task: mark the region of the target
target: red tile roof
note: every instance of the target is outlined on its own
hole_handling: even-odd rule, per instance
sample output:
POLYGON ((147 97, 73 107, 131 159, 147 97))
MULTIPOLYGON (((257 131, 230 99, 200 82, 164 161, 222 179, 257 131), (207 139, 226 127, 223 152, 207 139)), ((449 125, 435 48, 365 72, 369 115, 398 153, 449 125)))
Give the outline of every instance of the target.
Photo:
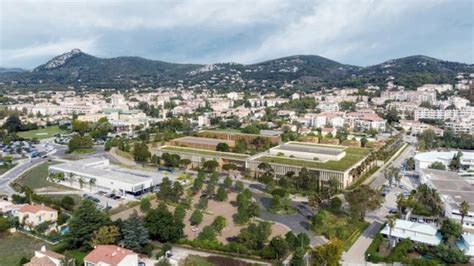
POLYGON ((50 212, 55 211, 53 212, 57 211, 53 209, 43 205, 28 205, 28 204, 23 206, 18 210, 21 212, 26 213, 24 212, 31 213, 36 213, 40 211, 46 211, 50 212))
POLYGON ((137 254, 132 251, 115 245, 99 245, 84 258, 84 262, 85 261, 97 264, 97 263, 101 262, 109 264, 112 266, 119 264, 126 256, 137 254))

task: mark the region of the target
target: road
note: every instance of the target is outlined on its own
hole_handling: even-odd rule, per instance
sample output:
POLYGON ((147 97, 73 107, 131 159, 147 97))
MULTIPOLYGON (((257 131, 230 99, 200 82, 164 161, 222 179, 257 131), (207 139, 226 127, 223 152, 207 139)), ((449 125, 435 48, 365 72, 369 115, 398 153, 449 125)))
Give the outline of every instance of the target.
POLYGON ((271 197, 263 194, 265 190, 265 185, 260 183, 248 183, 246 184, 252 192, 253 197, 260 206, 260 218, 270 221, 276 222, 284 225, 290 228, 295 234, 302 233, 306 233, 310 238, 312 246, 317 246, 322 245, 328 242, 326 238, 322 236, 315 236, 311 229, 310 219, 314 214, 306 204, 298 201, 292 201, 291 203, 292 207, 296 210, 296 213, 291 215, 282 215, 274 214, 268 211, 271 203, 271 197))
MULTIPOLYGON (((374 237, 380 229, 391 209, 395 209, 397 206, 396 202, 397 194, 409 191, 413 188, 412 182, 408 177, 403 177, 401 181, 404 187, 404 189, 394 185, 390 192, 385 196, 385 201, 379 209, 369 213, 366 216, 366 220, 372 223, 364 232, 352 246, 348 251, 343 254, 342 259, 342 265, 366 265, 365 256, 365 252, 370 245, 374 237)), ((389 164, 385 166, 391 165, 400 168, 408 157, 413 157, 416 149, 414 145, 409 145, 402 153, 389 164)), ((373 188, 381 188, 384 183, 386 183, 386 180, 383 174, 384 166, 375 173, 376 177, 370 185, 373 188)))
MULTIPOLYGON (((56 149, 52 153, 48 155, 48 158, 42 158, 24 159, 16 166, 0 176, 0 194, 4 194, 11 195, 16 192, 9 186, 15 179, 28 170, 34 167, 51 159, 59 158, 61 159, 65 157, 72 156, 66 153, 67 147, 63 145, 58 145, 53 143, 49 143, 56 149)), ((76 155, 78 159, 85 156, 90 157, 105 157, 115 163, 116 159, 111 156, 106 152, 104 151, 103 147, 95 146, 95 153, 84 155, 76 155)))

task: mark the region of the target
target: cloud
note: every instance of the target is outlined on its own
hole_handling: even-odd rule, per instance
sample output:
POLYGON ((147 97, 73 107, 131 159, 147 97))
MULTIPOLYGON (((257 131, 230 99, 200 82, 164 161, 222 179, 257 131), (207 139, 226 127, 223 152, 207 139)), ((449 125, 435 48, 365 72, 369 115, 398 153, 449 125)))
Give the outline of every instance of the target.
POLYGON ((473 27, 472 12, 474 2, 467 0, 452 1, 434 0, 269 0, 199 0, 161 1, 143 0, 133 1, 125 0, 63 1, 49 0, 23 1, 5 0, 0 3, 0 65, 33 67, 44 62, 49 57, 77 48, 97 56, 108 57, 132 55, 168 61, 206 63, 231 61, 249 63, 296 54, 316 54, 345 63, 366 65, 397 57, 415 54, 424 54, 444 59, 473 63, 473 27))
POLYGON ((54 42, 44 43, 37 43, 27 47, 18 48, 14 49, 1 50, 1 54, 0 65, 7 66, 14 66, 18 62, 28 61, 32 59, 38 59, 45 60, 48 58, 54 57, 60 53, 68 51, 75 48, 85 49, 93 54, 95 50, 96 40, 94 39, 77 39, 75 40, 59 40, 54 42))

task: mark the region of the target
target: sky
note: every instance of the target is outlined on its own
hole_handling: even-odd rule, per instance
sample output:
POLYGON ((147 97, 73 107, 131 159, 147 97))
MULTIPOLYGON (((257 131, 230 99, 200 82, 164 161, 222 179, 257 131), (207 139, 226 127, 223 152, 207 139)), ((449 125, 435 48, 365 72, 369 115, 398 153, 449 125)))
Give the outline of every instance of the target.
POLYGON ((150 59, 181 63, 200 63, 235 62, 249 64, 291 55, 306 54, 320 55, 342 63, 364 66, 380 63, 390 59, 414 55, 425 55, 445 60, 474 64, 474 0, 252 0, 158 0, 154 1, 136 0, 119 1, 105 0, 82 1, 76 0, 49 1, 41 0, 0 0, 0 66, 31 69, 62 53, 78 48, 87 53, 99 57, 138 56, 150 59))

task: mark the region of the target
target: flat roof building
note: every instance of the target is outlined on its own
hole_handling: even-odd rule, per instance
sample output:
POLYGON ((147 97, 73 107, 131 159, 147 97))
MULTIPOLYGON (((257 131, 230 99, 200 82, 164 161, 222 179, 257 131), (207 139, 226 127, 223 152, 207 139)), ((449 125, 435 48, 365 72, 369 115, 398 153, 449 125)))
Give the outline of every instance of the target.
POLYGON ((77 187, 81 178, 85 184, 91 184, 90 180, 95 180, 93 187, 96 190, 109 192, 113 192, 122 196, 129 197, 137 196, 152 191, 155 186, 161 184, 164 175, 158 172, 143 171, 115 166, 110 164, 108 159, 102 158, 89 158, 81 160, 68 162, 55 165, 49 166, 49 173, 64 173, 65 180, 60 183, 67 186, 72 186, 77 187))
POLYGON ((394 226, 391 230, 387 224, 380 233, 387 236, 390 234, 392 238, 393 237, 400 239, 409 239, 416 242, 422 243, 433 246, 440 244, 442 239, 442 235, 438 232, 437 228, 432 225, 397 219, 394 226))
POLYGON ((174 139, 170 141, 170 144, 176 146, 183 146, 187 147, 192 148, 202 149, 215 151, 216 149, 218 144, 222 143, 226 143, 230 148, 235 147, 235 141, 231 140, 226 140, 210 138, 200 137, 196 137, 188 136, 186 137, 185 137, 174 139))
POLYGON ((456 172, 430 169, 424 169, 419 172, 420 176, 420 182, 426 184, 432 188, 436 189, 439 193, 444 202, 445 214, 446 217, 456 220, 460 223, 462 219, 459 206, 465 200, 470 206, 468 214, 464 218, 463 228, 474 229, 474 186, 468 179, 456 172))
POLYGON ((270 149, 269 153, 272 155, 277 156, 289 157, 302 159, 322 161, 335 160, 339 160, 343 158, 346 154, 343 147, 338 146, 322 145, 317 145, 299 142, 289 142, 270 149))

